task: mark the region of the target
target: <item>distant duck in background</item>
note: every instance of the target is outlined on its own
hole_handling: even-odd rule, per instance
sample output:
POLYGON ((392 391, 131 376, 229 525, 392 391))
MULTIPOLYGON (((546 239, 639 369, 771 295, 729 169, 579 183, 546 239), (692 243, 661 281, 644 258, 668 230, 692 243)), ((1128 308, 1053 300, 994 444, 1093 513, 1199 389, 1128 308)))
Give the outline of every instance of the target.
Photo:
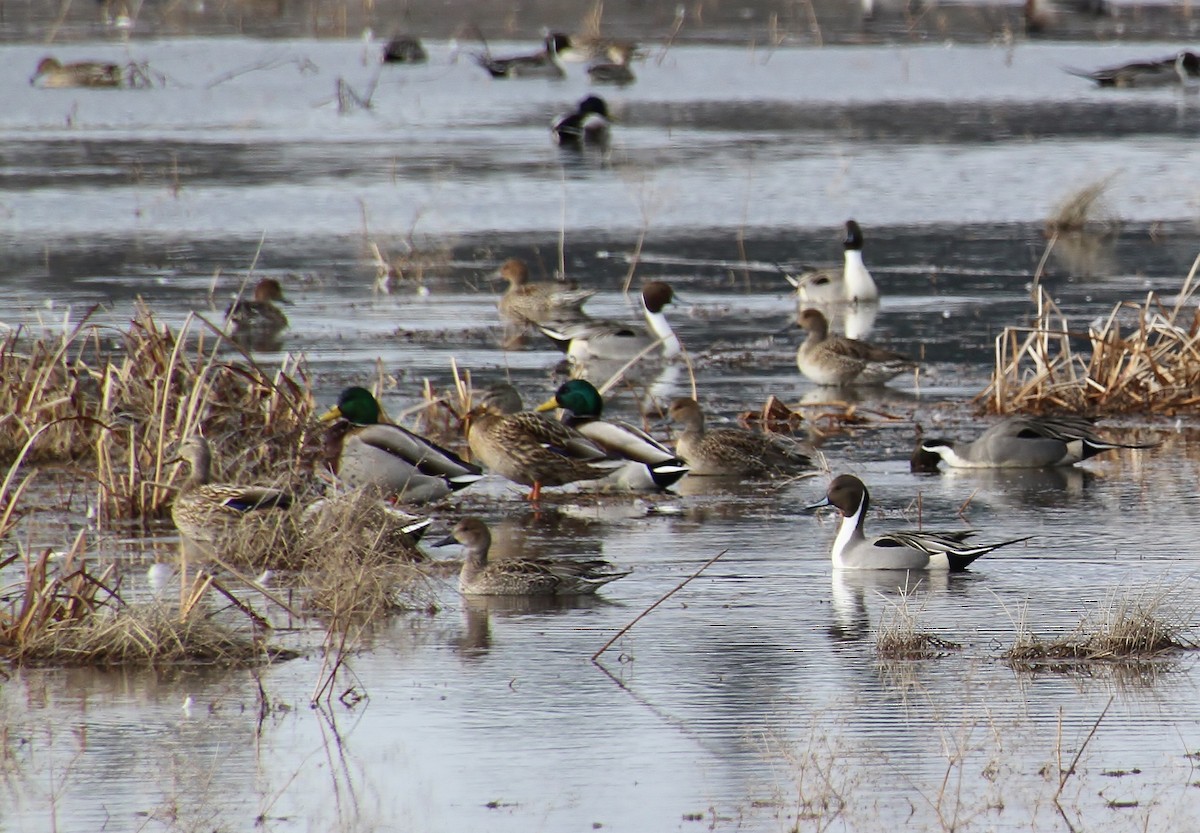
POLYGON ((237 299, 226 308, 225 319, 233 325, 235 336, 247 336, 258 337, 276 335, 289 326, 288 318, 274 303, 292 304, 285 296, 280 282, 273 278, 263 278, 256 283, 251 299, 237 299))
POLYGON ((1143 88, 1177 85, 1190 86, 1200 78, 1200 54, 1188 51, 1181 51, 1175 55, 1157 60, 1128 63, 1090 71, 1066 68, 1067 73, 1094 81, 1099 87, 1130 88, 1138 87, 1143 88))
POLYGON ((589 361, 629 360, 642 353, 648 356, 657 352, 662 358, 673 358, 682 354, 682 346, 663 312, 664 307, 674 299, 674 293, 669 284, 653 280, 643 286, 641 297, 646 326, 642 327, 613 321, 590 321, 558 327, 543 324, 538 326, 541 332, 553 341, 577 364, 586 365, 589 361))
POLYGON ((511 258, 502 264, 496 275, 509 283, 509 288, 499 300, 498 309, 501 315, 513 320, 536 323, 552 319, 582 316, 581 306, 595 294, 595 290, 579 289, 564 282, 530 282, 527 262, 518 258, 511 258))
POLYGON ((123 84, 122 68, 116 64, 88 61, 63 64, 54 57, 47 56, 38 63, 35 73, 30 79, 30 84, 48 88, 90 87, 95 88, 116 88, 123 84))
POLYGON ((559 33, 550 33, 545 38, 543 50, 533 54, 495 58, 488 52, 477 54, 474 60, 494 78, 533 78, 560 79, 565 77, 565 72, 558 61, 558 53, 570 47, 570 39, 566 35, 559 33))
POLYGON ((409 35, 397 35, 389 40, 383 50, 383 63, 403 63, 410 64, 426 62, 428 58, 427 54, 421 42, 417 37, 409 35))
POLYGON ((634 82, 636 78, 629 65, 634 53, 633 45, 622 45, 612 44, 608 48, 603 59, 597 60, 590 64, 587 71, 592 82, 598 84, 610 84, 620 86, 625 86, 634 82))
POLYGON ((555 141, 560 147, 580 149, 586 146, 605 147, 609 144, 611 118, 606 102, 598 96, 590 95, 580 101, 575 111, 559 117, 552 125, 551 129, 555 141))
POLYGON ((845 222, 844 261, 841 269, 823 268, 809 271, 789 280, 796 287, 799 300, 806 304, 827 304, 835 302, 878 302, 879 290, 863 259, 864 238, 860 225, 852 219, 845 222))

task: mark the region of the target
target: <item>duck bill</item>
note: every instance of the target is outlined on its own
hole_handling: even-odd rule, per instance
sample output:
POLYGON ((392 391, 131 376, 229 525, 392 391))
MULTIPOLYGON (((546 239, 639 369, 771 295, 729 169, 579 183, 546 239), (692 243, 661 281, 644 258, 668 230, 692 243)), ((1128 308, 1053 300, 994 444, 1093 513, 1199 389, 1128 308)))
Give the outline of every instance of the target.
POLYGON ((319 416, 319 421, 324 422, 331 422, 340 418, 342 418, 342 413, 337 405, 335 405, 319 416))
POLYGON ((821 508, 833 505, 826 496, 825 498, 818 502, 804 507, 803 512, 813 512, 821 508))
POLYGON ((432 544, 433 547, 441 547, 453 545, 458 543, 453 534, 451 534, 437 541, 432 544))
POLYGON ((546 412, 554 410, 559 407, 556 397, 553 396, 548 399, 537 406, 534 410, 536 412, 546 412))

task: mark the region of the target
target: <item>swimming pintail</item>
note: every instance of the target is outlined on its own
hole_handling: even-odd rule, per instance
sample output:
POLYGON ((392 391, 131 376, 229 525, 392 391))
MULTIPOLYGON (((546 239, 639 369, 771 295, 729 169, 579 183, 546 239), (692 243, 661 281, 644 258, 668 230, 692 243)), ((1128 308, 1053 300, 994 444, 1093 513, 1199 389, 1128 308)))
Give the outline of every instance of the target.
POLYGON ((1131 444, 1110 442, 1102 439, 1094 431, 1093 420, 1081 417, 1035 417, 1013 416, 1001 420, 987 429, 973 442, 960 442, 936 438, 922 438, 918 443, 911 462, 913 471, 934 471, 940 461, 953 468, 1035 468, 1072 465, 1102 452, 1121 448, 1136 449, 1152 448, 1155 444, 1131 444))
POLYGON ((325 436, 325 461, 347 488, 372 490, 383 496, 414 503, 429 502, 470 485, 482 478, 482 470, 422 436, 394 424, 382 421, 379 403, 369 390, 359 387, 349 387, 342 392, 337 403, 320 417, 322 422, 330 423, 325 436))
POLYGON ((489 52, 475 55, 476 62, 494 78, 540 78, 559 79, 565 77, 565 73, 557 59, 558 51, 567 49, 570 45, 570 40, 566 35, 559 33, 550 33, 545 38, 543 50, 533 54, 498 58, 492 57, 489 52))
POLYGON ((577 316, 581 314, 581 305, 596 294, 595 290, 579 289, 564 282, 530 282, 528 266, 522 259, 512 258, 503 263, 496 275, 509 283, 508 289, 498 302, 499 312, 507 318, 534 323, 553 318, 577 316))
POLYGON ((580 101, 575 111, 560 117, 552 124, 551 129, 555 141, 560 147, 580 149, 585 146, 606 147, 609 141, 611 118, 605 101, 598 96, 590 95, 580 101))
POLYGON ((1172 56, 1156 60, 1128 63, 1090 71, 1067 68, 1068 73, 1094 81, 1100 87, 1130 88, 1135 87, 1159 87, 1179 84, 1187 86, 1200 77, 1200 54, 1184 50, 1172 56))
POLYGON ((171 507, 171 515, 175 525, 183 537, 195 542, 220 545, 222 536, 251 515, 268 511, 288 509, 293 501, 291 495, 282 489, 271 487, 211 482, 212 453, 208 441, 199 435, 183 441, 178 447, 176 459, 190 464, 190 473, 171 507))
POLYGON ((706 429, 704 412, 699 404, 692 398, 678 398, 671 403, 668 412, 670 419, 683 425, 684 429, 676 442, 677 455, 689 466, 692 476, 734 476, 762 478, 795 476, 813 467, 810 451, 806 445, 781 435, 754 432, 734 427, 706 429))
POLYGON ((597 480, 609 474, 615 467, 603 449, 577 431, 540 413, 525 411, 512 412, 507 402, 510 397, 504 396, 497 401, 497 397, 488 397, 468 414, 467 439, 473 455, 489 470, 513 482, 531 487, 530 501, 538 501, 542 487, 557 487, 580 481, 597 480))
POLYGON ((111 88, 120 87, 123 81, 121 67, 115 64, 89 61, 63 64, 53 57, 44 57, 39 63, 34 74, 30 79, 30 84, 50 88, 91 87, 102 88, 111 88))
POLYGON ((825 268, 809 271, 795 277, 787 276, 796 288, 798 297, 803 303, 826 304, 836 302, 876 302, 879 298, 878 288, 863 260, 863 233, 857 222, 852 219, 845 222, 844 261, 842 269, 825 268))
POLYGON ((434 546, 445 546, 457 543, 464 545, 464 561, 459 580, 461 592, 467 595, 526 595, 557 596, 593 594, 603 585, 628 575, 631 571, 621 571, 604 559, 576 559, 541 557, 530 557, 489 561, 488 554, 491 544, 490 530, 482 520, 468 516, 457 523, 448 537, 434 546))
POLYGON ((917 363, 900 354, 859 340, 830 335, 827 318, 818 310, 809 308, 801 313, 799 323, 807 332, 807 337, 797 350, 797 365, 802 374, 817 384, 831 386, 880 385, 900 374, 914 369, 917 363))
POLYGON ((389 40, 384 47, 382 56, 384 63, 423 63, 427 61, 428 56, 419 38, 411 35, 397 35, 389 40))
POLYGON ((274 334, 287 328, 289 322, 285 314, 274 303, 291 304, 290 300, 285 297, 280 282, 273 278, 263 278, 254 286, 252 299, 239 299, 230 304, 225 311, 225 318, 234 325, 235 332, 252 331, 261 334, 269 333, 274 334))
POLYGON ((843 516, 831 550, 833 569, 874 570, 964 570, 977 558, 1003 546, 1029 540, 1025 537, 984 545, 972 545, 967 540, 976 533, 972 529, 947 532, 917 531, 897 531, 874 537, 865 536, 865 519, 869 505, 869 493, 862 481, 853 475, 839 475, 831 482, 824 500, 805 508, 812 511, 824 506, 834 506, 843 516))
POLYGON ((648 329, 611 321, 588 321, 561 326, 539 325, 541 332, 551 339, 575 362, 585 364, 590 360, 628 360, 640 354, 658 352, 664 359, 678 356, 682 351, 682 346, 666 318, 662 309, 675 298, 671 288, 667 283, 655 281, 644 284, 641 295, 643 312, 648 329))
POLYGON ((602 419, 603 397, 588 380, 576 379, 567 382, 560 386, 553 396, 535 409, 540 412, 561 408, 564 412, 563 422, 602 448, 612 456, 630 462, 605 478, 624 488, 636 490, 651 489, 666 489, 682 478, 688 471, 686 464, 667 448, 640 429, 621 421, 602 419))

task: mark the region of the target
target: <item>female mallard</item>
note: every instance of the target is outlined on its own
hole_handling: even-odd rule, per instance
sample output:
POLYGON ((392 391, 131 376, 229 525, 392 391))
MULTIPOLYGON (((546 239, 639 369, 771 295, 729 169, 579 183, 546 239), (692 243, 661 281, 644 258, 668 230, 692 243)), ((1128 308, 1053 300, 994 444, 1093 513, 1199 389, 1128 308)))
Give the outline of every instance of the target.
POLYGON ((594 84, 613 84, 619 86, 625 86, 634 82, 636 78, 629 64, 635 53, 635 47, 631 44, 609 44, 604 52, 603 56, 595 58, 587 70, 589 77, 594 84))
POLYGON ((740 428, 728 427, 706 429, 703 410, 694 399, 680 398, 671 403, 668 414, 671 419, 684 425, 684 429, 676 443, 677 454, 689 467, 692 475, 761 477, 794 476, 811 467, 812 463, 807 447, 803 444, 779 435, 754 433, 740 428))
POLYGON ((435 500, 473 483, 482 477, 482 470, 429 440, 397 425, 380 421, 380 405, 370 391, 360 387, 349 387, 341 393, 338 403, 320 417, 321 421, 331 423, 325 438, 326 461, 335 474, 350 488, 366 488, 406 502, 420 503, 435 500))
POLYGON ((446 546, 457 542, 465 546, 463 566, 460 573, 460 589, 466 595, 579 595, 592 594, 604 584, 629 575, 629 571, 619 571, 609 562, 602 559, 579 560, 542 557, 533 557, 489 562, 488 554, 491 544, 491 534, 485 523, 478 518, 468 517, 458 522, 449 535, 435 546, 446 546))
POLYGON ((509 287, 498 303, 499 312, 507 318, 522 321, 537 322, 556 317, 581 315, 581 305, 594 295, 596 291, 579 289, 564 283, 530 282, 527 264, 522 259, 510 258, 499 268, 498 277, 508 282, 509 287))
POLYGON ((556 487, 579 481, 600 479, 611 473, 615 464, 599 465, 608 459, 604 450, 575 430, 538 413, 526 411, 511 412, 509 407, 503 407, 490 400, 485 400, 468 415, 467 439, 473 455, 491 471, 511 481, 531 487, 530 500, 538 501, 542 486, 556 487))
POLYGON ((903 355, 859 340, 830 335, 828 321, 818 309, 806 309, 800 315, 800 325, 809 333, 797 352, 797 365, 802 374, 819 385, 837 386, 850 385, 880 385, 900 374, 915 369, 916 363, 903 355))
POLYGON ((111 88, 120 87, 122 83, 122 69, 116 64, 88 61, 63 64, 54 57, 45 57, 39 63, 34 74, 30 79, 30 84, 50 88, 95 87, 100 88, 111 88))
POLYGON ((643 431, 625 422, 602 419, 603 399, 598 390, 587 380, 578 379, 565 382, 551 398, 537 407, 539 412, 560 408, 564 410, 563 423, 576 430, 614 457, 630 462, 609 476, 618 486, 637 490, 667 488, 682 478, 688 471, 688 467, 671 451, 643 431))
POLYGON ((226 308, 225 319, 233 324, 235 333, 275 334, 286 328, 289 322, 285 314, 275 306, 275 302, 285 304, 292 303, 284 295, 280 282, 273 278, 263 278, 255 285, 251 299, 239 298, 226 308))
POLYGON ((292 503, 292 496, 279 488, 210 482, 212 457, 209 444, 205 438, 197 436, 183 441, 178 448, 177 460, 189 463, 192 470, 172 505, 171 513, 174 524, 184 538, 194 542, 219 546, 222 535, 252 514, 277 509, 288 509, 292 503))

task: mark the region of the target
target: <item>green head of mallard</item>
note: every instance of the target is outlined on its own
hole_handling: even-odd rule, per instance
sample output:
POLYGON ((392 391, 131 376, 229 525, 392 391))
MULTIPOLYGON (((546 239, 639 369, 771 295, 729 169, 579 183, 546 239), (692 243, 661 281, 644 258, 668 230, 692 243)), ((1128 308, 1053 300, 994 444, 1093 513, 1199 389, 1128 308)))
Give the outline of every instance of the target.
POLYGON ((603 398, 593 384, 584 379, 573 379, 560 386, 553 397, 537 407, 537 411, 541 412, 561 408, 577 417, 590 418, 600 418, 603 408, 603 398))
POLYGON ((378 402, 370 391, 364 388, 355 386, 347 388, 341 393, 337 404, 321 415, 320 420, 324 422, 330 422, 337 419, 343 419, 355 425, 373 425, 378 423, 380 418, 380 407, 378 402))

